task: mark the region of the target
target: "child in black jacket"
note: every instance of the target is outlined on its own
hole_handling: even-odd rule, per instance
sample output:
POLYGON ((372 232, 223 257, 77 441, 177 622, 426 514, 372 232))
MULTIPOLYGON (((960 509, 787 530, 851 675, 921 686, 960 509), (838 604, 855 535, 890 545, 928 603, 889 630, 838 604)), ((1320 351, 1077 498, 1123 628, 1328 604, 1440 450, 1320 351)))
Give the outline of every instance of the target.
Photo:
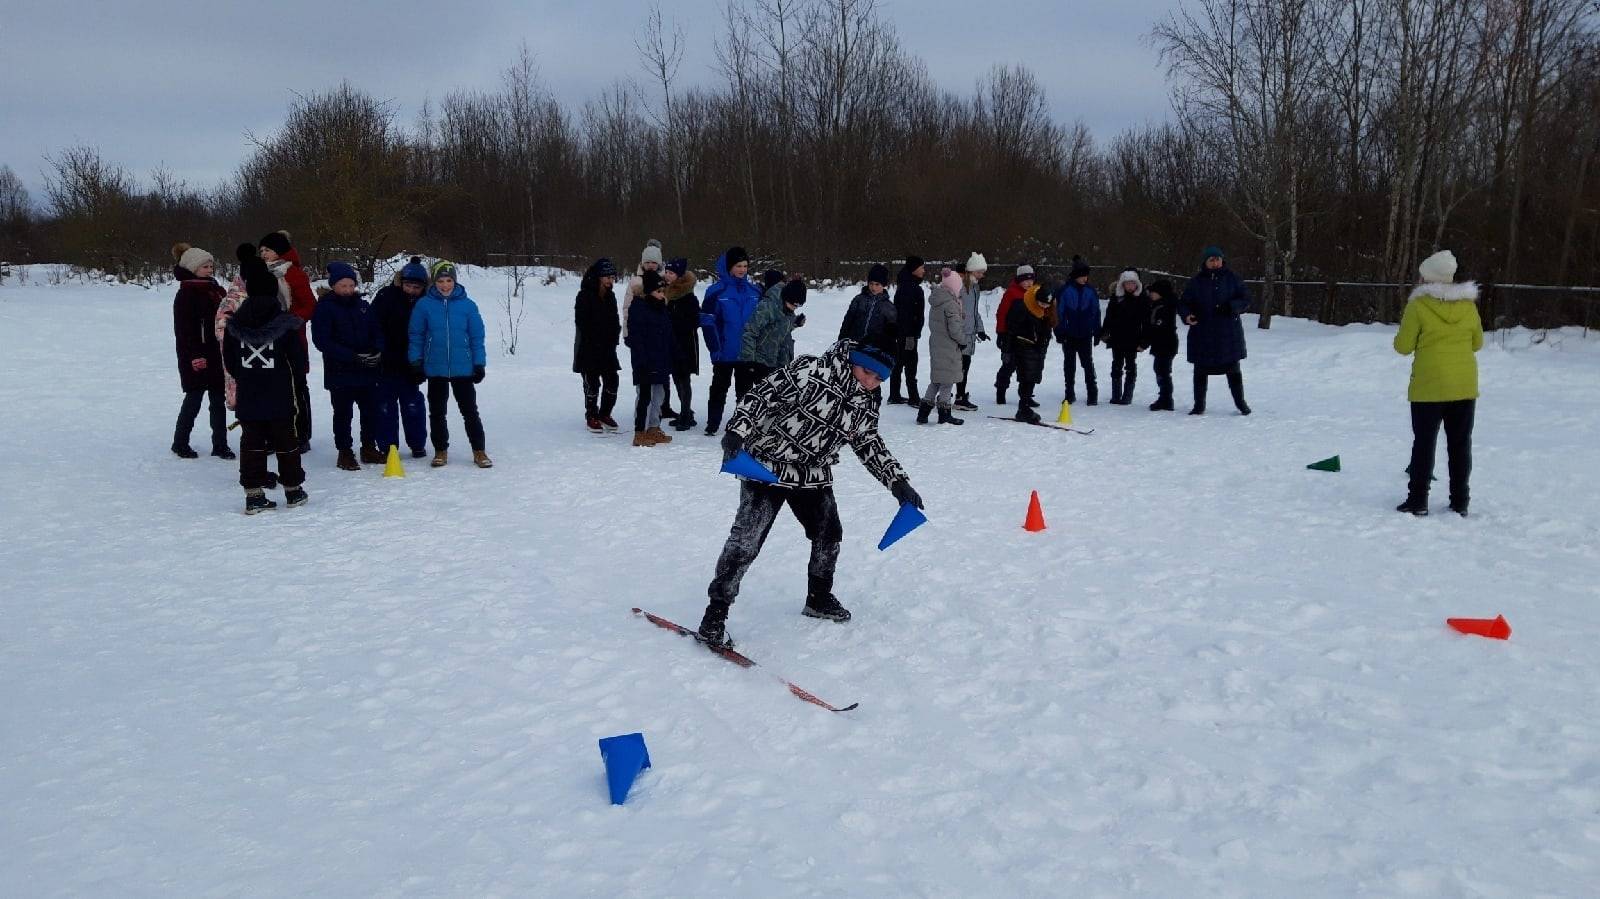
POLYGON ((1112 350, 1111 384, 1112 388, 1112 404, 1131 405, 1137 372, 1137 354, 1144 345, 1144 334, 1149 316, 1149 306, 1141 280, 1135 270, 1123 271, 1113 289, 1099 336, 1101 341, 1112 350))
POLYGON ((1174 411, 1172 367, 1179 345, 1176 327, 1177 315, 1177 296, 1170 281, 1163 279, 1152 283, 1146 290, 1150 303, 1150 310, 1143 340, 1154 359, 1154 366, 1159 392, 1157 400, 1148 407, 1152 411, 1174 411))
POLYGON ((246 493, 246 515, 277 507, 264 493, 271 481, 267 471, 267 453, 275 451, 279 467, 277 481, 285 488, 285 500, 292 508, 308 501, 303 485, 305 475, 298 450, 302 439, 295 428, 300 400, 295 381, 308 369, 308 353, 300 334, 305 321, 284 310, 278 299, 277 280, 257 256, 255 247, 247 243, 237 249, 247 297, 227 323, 223 346, 223 363, 237 384, 235 413, 243 429, 240 453, 240 483, 246 493))

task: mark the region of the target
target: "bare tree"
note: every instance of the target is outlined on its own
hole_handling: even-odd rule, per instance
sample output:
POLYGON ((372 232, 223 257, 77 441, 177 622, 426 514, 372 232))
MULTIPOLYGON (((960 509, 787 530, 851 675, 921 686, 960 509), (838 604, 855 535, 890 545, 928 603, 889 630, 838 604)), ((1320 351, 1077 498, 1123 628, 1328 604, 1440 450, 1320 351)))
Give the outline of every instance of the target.
POLYGON ((672 129, 677 120, 673 106, 673 85, 684 54, 684 36, 681 28, 674 24, 669 30, 664 23, 660 5, 652 4, 645 21, 643 37, 634 44, 641 55, 641 63, 661 92, 662 104, 659 112, 651 111, 651 118, 655 123, 666 151, 667 165, 673 189, 679 235, 686 233, 684 210, 684 196, 687 177, 680 160, 672 129))

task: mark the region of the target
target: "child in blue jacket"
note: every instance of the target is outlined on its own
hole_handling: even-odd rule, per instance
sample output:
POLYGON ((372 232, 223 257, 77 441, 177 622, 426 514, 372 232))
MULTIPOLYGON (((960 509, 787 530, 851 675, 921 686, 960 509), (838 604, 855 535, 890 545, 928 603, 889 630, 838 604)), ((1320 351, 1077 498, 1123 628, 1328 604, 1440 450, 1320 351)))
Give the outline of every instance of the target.
POLYGON ((1099 297, 1090 282, 1091 268, 1080 259, 1075 259, 1067 283, 1062 286, 1055 300, 1059 319, 1054 334, 1063 349, 1064 361, 1065 402, 1076 403, 1076 364, 1082 363, 1088 406, 1097 405, 1098 392, 1092 348, 1098 343, 1101 330, 1101 313, 1099 297))
POLYGON ((431 268, 432 286, 413 308, 409 328, 408 361, 415 372, 427 378, 431 438, 436 450, 431 467, 444 467, 448 462, 447 402, 453 392, 472 446, 475 464, 480 468, 492 468, 492 462, 485 452, 485 436, 477 406, 476 387, 486 376, 485 328, 479 309, 456 279, 456 266, 442 259, 431 268))

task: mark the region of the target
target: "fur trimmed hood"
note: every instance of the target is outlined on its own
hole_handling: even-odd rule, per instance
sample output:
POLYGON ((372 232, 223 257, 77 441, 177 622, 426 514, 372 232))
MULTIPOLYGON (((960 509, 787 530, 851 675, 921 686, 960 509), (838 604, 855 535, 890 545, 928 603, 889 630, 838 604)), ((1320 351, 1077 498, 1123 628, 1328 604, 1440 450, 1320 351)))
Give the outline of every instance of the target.
POLYGON ((664 287, 665 295, 668 302, 681 298, 693 292, 697 283, 697 279, 693 271, 687 271, 679 277, 676 281, 664 287))
POLYGON ((1425 296, 1444 302, 1476 301, 1479 297, 1479 289, 1475 281, 1449 284, 1433 283, 1426 283, 1416 286, 1407 299, 1411 300, 1425 296))
POLYGON ((1124 284, 1129 281, 1135 282, 1138 286, 1131 296, 1142 296, 1145 290, 1143 282, 1135 270, 1127 270, 1120 274, 1113 288, 1113 295, 1119 297, 1124 296, 1124 284))

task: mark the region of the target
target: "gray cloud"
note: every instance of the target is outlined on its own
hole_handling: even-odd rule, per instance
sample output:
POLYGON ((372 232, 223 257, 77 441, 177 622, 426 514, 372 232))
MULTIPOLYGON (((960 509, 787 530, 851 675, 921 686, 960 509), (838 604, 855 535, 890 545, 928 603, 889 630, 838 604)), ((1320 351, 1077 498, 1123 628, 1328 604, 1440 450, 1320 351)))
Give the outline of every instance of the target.
MULTIPOLYGON (((280 123, 293 93, 325 89, 342 79, 395 103, 408 123, 424 100, 457 89, 492 89, 526 39, 552 92, 575 108, 617 79, 641 75, 633 43, 648 4, 615 0, 519 3, 508 0, 462 0, 447 7, 432 0, 344 3, 315 0, 198 3, 169 1, 107 2, 59 0, 16 4, 0 20, 0 45, 6 48, 5 74, 0 77, 0 163, 8 164, 39 194, 45 154, 71 144, 88 143, 141 177, 160 164, 195 184, 208 186, 228 176, 249 150, 246 132, 268 133, 280 123)), ((1083 119, 1101 141, 1131 125, 1168 118, 1167 94, 1155 54, 1142 40, 1154 21, 1172 7, 1167 1, 1134 0, 1066 12, 1067 4, 1034 0, 974 4, 967 0, 883 0, 881 10, 939 86, 967 95, 977 77, 995 63, 1023 63, 1038 73, 1058 120, 1083 119)), ((690 35, 681 77, 688 83, 715 83, 713 41, 721 32, 721 0, 683 0, 663 7, 690 35)))

